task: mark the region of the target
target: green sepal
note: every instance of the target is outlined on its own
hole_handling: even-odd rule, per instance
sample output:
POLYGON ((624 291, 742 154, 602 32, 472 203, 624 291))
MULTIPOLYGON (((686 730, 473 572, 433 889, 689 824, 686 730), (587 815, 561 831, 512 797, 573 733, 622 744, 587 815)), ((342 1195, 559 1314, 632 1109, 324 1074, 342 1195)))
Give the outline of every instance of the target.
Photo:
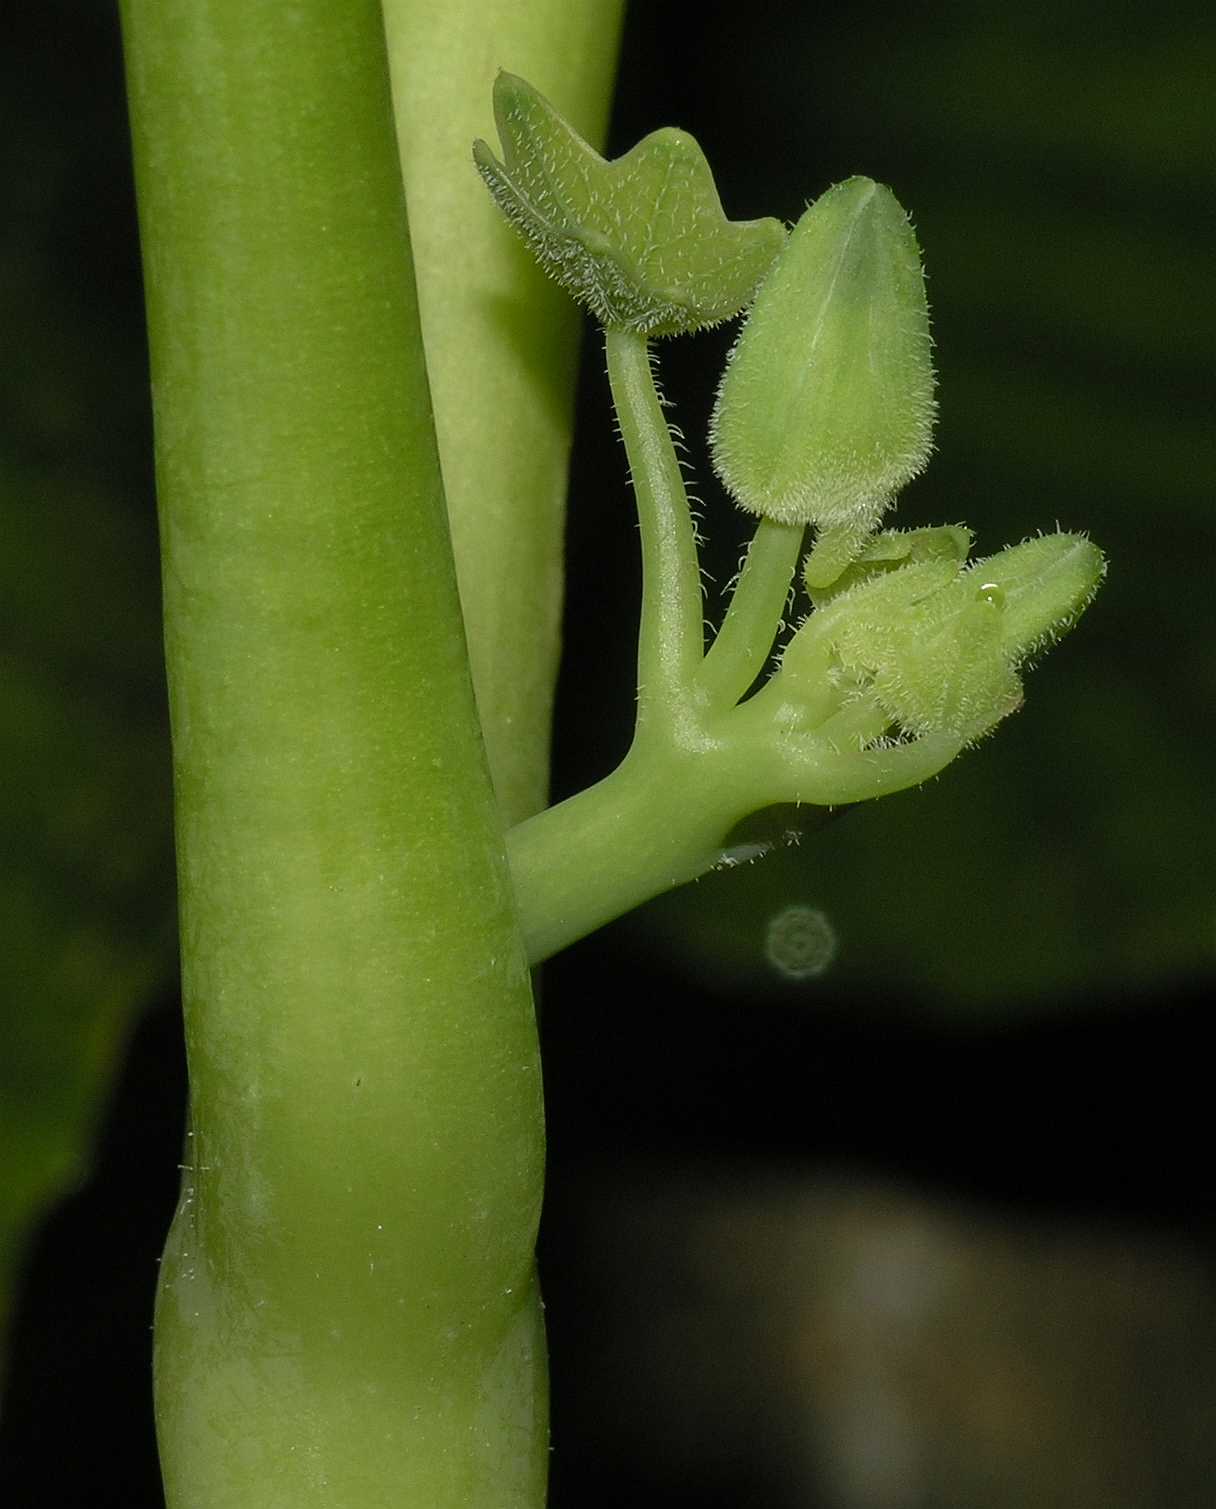
POLYGON ((906 530, 885 530, 869 536, 850 566, 825 587, 820 586, 805 573, 806 584, 814 604, 818 607, 844 592, 877 575, 886 574, 910 564, 931 560, 947 560, 961 564, 965 562, 973 541, 973 532, 964 525, 946 525, 906 530))
POLYGON ((1058 532, 1034 537, 971 564, 967 571, 978 589, 1001 602, 1003 645, 1021 664, 1031 660, 1068 632, 1097 592, 1107 570, 1104 554, 1085 535, 1058 532))
POLYGON ((870 690, 890 717, 906 734, 917 736, 942 732, 967 743, 974 742, 1022 704, 1022 689, 1013 658, 1005 646, 1000 600, 978 590, 969 573, 962 573, 946 587, 926 597, 890 623, 874 619, 847 619, 836 644, 843 666, 857 675, 870 677, 870 690))
MULTIPOLYGON (((928 315, 919 250, 908 218, 888 188, 858 176, 829 189, 804 213, 760 289, 723 376, 710 425, 714 467, 727 489, 746 510, 787 523, 804 522, 843 532, 838 540, 857 548, 901 488, 924 468, 930 454, 935 407, 928 315)), ((817 571, 817 585, 827 585, 849 562, 833 549, 833 570, 817 571)))
POLYGON ((843 701, 869 688, 877 656, 870 653, 871 646, 885 645, 902 618, 956 580, 960 570, 959 561, 941 555, 907 564, 889 572, 880 572, 858 580, 849 591, 840 593, 815 608, 785 647, 777 680, 786 699, 801 710, 806 721, 813 726, 841 709, 843 701), (853 654, 841 654, 841 643, 853 647, 853 654))
POLYGON ((474 160, 497 204, 530 247, 543 269, 589 309, 602 324, 654 336, 670 336, 712 326, 733 317, 748 303, 785 241, 785 228, 774 218, 736 223, 726 220, 707 161, 694 138, 671 127, 651 133, 622 157, 610 163, 593 150, 529 83, 504 71, 494 85, 494 111, 504 159, 499 161, 484 141, 474 143, 474 160))

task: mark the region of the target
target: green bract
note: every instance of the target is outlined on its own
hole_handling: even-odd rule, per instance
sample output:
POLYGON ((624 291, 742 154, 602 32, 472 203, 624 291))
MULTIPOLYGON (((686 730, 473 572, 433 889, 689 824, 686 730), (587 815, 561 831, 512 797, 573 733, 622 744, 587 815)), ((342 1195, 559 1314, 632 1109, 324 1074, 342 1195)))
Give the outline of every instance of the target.
POLYGON ((512 74, 500 73, 494 88, 494 110, 504 158, 500 163, 483 140, 474 144, 474 160, 500 208, 528 243, 543 268, 589 309, 603 325, 655 336, 670 336, 717 324, 737 314, 750 299, 785 241, 784 227, 775 219, 731 223, 725 218, 707 161, 693 137, 672 127, 654 132, 617 161, 608 162, 592 149, 533 87, 512 74))
POLYGON ((923 561, 943 559, 960 563, 965 562, 973 540, 972 531, 962 524, 905 530, 885 530, 875 534, 864 543, 849 566, 826 587, 807 580, 808 590, 815 605, 819 606, 846 590, 874 577, 923 561))
POLYGON ((907 217, 888 188, 857 176, 828 190, 805 212, 761 288, 722 379, 710 427, 715 468, 736 501, 753 512, 788 523, 812 523, 844 533, 855 550, 903 485, 923 469, 929 456, 935 411, 928 315, 918 246, 907 217))

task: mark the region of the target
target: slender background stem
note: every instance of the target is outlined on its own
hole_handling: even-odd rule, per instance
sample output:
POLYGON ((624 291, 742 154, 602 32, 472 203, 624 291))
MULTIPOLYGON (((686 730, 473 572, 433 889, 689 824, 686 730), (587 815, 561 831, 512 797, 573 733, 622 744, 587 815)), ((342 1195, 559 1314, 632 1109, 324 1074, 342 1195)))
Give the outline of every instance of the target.
POLYGON ((565 293, 545 278, 494 205, 471 161, 473 139, 495 140, 491 86, 500 67, 521 74, 537 86, 592 144, 599 146, 606 130, 624 0, 534 0, 508 5, 498 0, 384 0, 395 109, 411 224, 424 338, 473 677, 494 786, 508 825, 544 807, 548 786, 551 706, 557 666, 562 595, 563 519, 582 315, 565 293))

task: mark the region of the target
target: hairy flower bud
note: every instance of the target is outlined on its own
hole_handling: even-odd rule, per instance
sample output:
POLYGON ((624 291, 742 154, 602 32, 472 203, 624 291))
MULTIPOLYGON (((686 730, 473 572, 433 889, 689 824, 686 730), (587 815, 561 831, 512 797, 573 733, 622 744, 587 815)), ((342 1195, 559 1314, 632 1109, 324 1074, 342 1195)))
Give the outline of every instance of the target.
POLYGON ((900 571, 856 590, 857 612, 845 616, 836 643, 844 666, 871 675, 877 699, 908 734, 948 733, 970 742, 982 736, 1023 702, 1019 667, 1068 630, 1092 598, 1106 570, 1102 553, 1083 536, 1060 533, 1032 539, 970 564, 949 583, 917 601, 906 601, 887 619, 879 605, 884 591, 897 584, 900 571))
POLYGON ((1037 537, 965 566, 957 551, 966 532, 952 527, 876 537, 872 559, 850 567, 851 584, 824 601, 796 634, 782 661, 781 679, 793 695, 811 697, 817 682, 830 675, 853 696, 871 697, 903 733, 914 736, 944 734, 970 744, 1022 704, 1020 668, 1069 629, 1096 592, 1106 569, 1103 555, 1085 536, 1061 533, 1037 537), (906 547, 904 561, 884 570, 884 557, 906 547))
POLYGON ((935 407, 928 316, 919 251, 909 220, 888 188, 857 176, 828 190, 804 213, 760 289, 723 376, 710 426, 714 465, 726 488, 745 509, 788 523, 804 522, 843 532, 856 547, 873 528, 899 489, 924 468, 930 453, 935 407))

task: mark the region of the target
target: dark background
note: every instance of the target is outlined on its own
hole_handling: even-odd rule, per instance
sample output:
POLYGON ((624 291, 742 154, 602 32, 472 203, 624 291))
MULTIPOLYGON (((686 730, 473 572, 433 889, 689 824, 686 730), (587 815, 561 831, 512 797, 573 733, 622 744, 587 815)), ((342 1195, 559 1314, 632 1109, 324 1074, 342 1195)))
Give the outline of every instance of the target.
MULTIPOLYGON (((1216 28, 1205 5, 806 6, 634 6, 610 151, 667 122, 693 130, 715 168, 728 214, 797 217, 807 200, 854 171, 888 181, 914 216, 928 266, 940 379, 939 455, 901 502, 901 523, 968 521, 984 554, 1042 527, 1087 527, 1111 557, 1111 578, 1081 627, 1029 679, 1026 711, 927 789, 854 810, 789 854, 688 888, 573 948, 545 971, 543 1022, 551 1154, 542 1254, 553 1360, 553 1505, 936 1506, 1209 1506, 1216 1411, 1206 1019, 1216 946, 1208 711, 1216 684, 1212 628, 1213 122, 1216 28), (840 941, 833 968, 802 984, 775 975, 763 949, 768 920, 790 902, 824 910, 840 941)), ((149 1399, 149 1329, 157 1253, 175 1196, 184 1084, 173 982, 168 792, 142 312, 116 28, 109 5, 51 0, 0 20, 0 334, 0 608, 4 971, 0 1035, 0 1158, 18 1217, 66 1182, 79 1190, 52 1212, 19 1267, 0 1435, 0 1502, 140 1508, 159 1504, 149 1399), (80 1107, 95 1107, 101 1147, 90 1171, 77 1147, 80 1107)), ((588 334, 572 490, 568 634, 555 740, 557 796, 606 773, 629 742, 637 544, 595 336, 588 334)), ((713 578, 730 578, 745 532, 710 477, 701 439, 729 332, 664 347, 664 380, 699 466, 713 578)))

